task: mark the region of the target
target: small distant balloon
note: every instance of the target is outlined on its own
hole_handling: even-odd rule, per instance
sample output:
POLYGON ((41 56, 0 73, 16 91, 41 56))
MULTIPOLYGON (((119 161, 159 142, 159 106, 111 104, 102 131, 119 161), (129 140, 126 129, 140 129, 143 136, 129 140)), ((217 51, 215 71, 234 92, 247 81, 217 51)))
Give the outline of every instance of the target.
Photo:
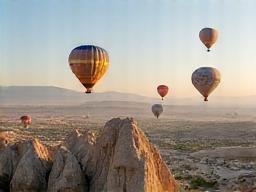
POLYGON ((162 97, 162 101, 164 96, 165 97, 168 93, 169 89, 168 86, 164 85, 159 85, 157 88, 158 94, 162 97))
POLYGON ((191 80, 192 80, 192 83, 197 90, 204 96, 204 101, 208 101, 208 97, 219 84, 221 80, 221 76, 219 71, 215 68, 209 67, 202 67, 197 69, 193 72, 191 80))
POLYGON ((162 114, 163 110, 163 106, 160 104, 156 104, 152 105, 152 109, 151 107, 153 113, 155 117, 160 118, 158 117, 162 114))
POLYGON ((31 116, 27 115, 23 115, 25 116, 21 116, 20 118, 22 125, 23 123, 24 128, 28 128, 29 126, 30 124, 31 126, 32 120, 31 116))
POLYGON ((72 71, 86 89, 86 93, 91 93, 92 91, 93 86, 101 79, 106 72, 109 66, 109 60, 108 53, 104 49, 97 46, 91 45, 82 45, 72 50, 69 56, 69 64, 72 71))
POLYGON ((211 47, 212 47, 213 44, 217 41, 218 35, 218 31, 216 29, 210 28, 203 28, 199 33, 199 37, 202 43, 207 47, 207 51, 209 52, 211 47))

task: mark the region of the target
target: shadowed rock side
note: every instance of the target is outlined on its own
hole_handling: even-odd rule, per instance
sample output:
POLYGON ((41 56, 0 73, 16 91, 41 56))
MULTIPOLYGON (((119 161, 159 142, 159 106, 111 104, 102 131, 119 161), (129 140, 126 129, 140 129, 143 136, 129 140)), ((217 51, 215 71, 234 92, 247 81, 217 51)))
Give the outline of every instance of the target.
POLYGON ((79 164, 73 154, 64 147, 61 147, 55 156, 55 160, 54 160, 52 169, 49 177, 48 188, 47 192, 55 192, 59 191, 64 192, 72 191, 73 192, 77 192, 88 191, 88 185, 85 181, 85 178, 82 172, 79 164))
POLYGON ((178 191, 178 184, 169 171, 166 165, 162 160, 160 155, 156 148, 151 144, 139 128, 134 120, 129 118, 122 120, 117 118, 108 121, 97 137, 93 132, 85 132, 83 135, 76 130, 56 149, 54 160, 52 160, 52 154, 37 140, 24 142, 5 147, 0 153, 0 190, 10 191, 44 191, 53 192, 57 191, 66 192, 100 192, 104 191, 109 192, 138 192, 142 191, 149 192, 174 192, 178 191))

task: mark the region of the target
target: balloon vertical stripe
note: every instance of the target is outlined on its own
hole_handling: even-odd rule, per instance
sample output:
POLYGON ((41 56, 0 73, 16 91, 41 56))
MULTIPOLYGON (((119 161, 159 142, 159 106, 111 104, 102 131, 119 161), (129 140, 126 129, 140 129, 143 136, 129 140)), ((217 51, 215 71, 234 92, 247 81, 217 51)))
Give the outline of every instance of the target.
POLYGON ((106 72, 108 68, 109 64, 108 56, 107 52, 103 49, 99 47, 92 45, 85 45, 77 47, 76 48, 72 50, 69 56, 69 61, 70 67, 72 71, 79 80, 84 86, 87 90, 86 93, 91 93, 91 90, 94 85, 98 82, 106 72))

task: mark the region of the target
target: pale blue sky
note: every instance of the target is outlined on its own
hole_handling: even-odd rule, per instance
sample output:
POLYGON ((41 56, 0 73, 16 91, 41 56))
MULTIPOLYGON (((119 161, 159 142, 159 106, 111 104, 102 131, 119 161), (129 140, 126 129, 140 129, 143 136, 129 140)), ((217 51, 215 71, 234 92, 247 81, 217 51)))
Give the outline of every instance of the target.
POLYGON ((71 71, 68 64, 68 55, 73 48, 82 44, 94 44, 104 48, 108 51, 111 65, 107 73, 94 88, 96 92, 109 91, 115 91, 137 93, 144 95, 157 96, 155 89, 158 84, 166 84, 170 86, 172 95, 177 96, 192 96, 199 95, 191 83, 191 73, 200 66, 212 66, 218 68, 222 75, 222 82, 213 95, 237 96, 256 94, 256 51, 255 47, 256 39, 255 33, 256 29, 256 1, 252 0, 138 0, 80 0, 75 1, 67 0, 0 0, 0 85, 50 85, 83 91, 85 91, 71 71), (205 52, 205 48, 198 38, 198 32, 204 27, 212 27, 217 29, 220 33, 218 41, 210 53, 205 52))

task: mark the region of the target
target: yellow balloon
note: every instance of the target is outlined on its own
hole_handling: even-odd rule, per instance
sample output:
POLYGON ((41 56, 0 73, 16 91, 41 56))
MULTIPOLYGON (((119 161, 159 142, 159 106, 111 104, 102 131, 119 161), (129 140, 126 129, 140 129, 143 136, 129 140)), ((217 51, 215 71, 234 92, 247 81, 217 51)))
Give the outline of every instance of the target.
POLYGON ((208 101, 208 97, 219 84, 221 79, 221 77, 220 73, 216 68, 208 67, 201 67, 194 71, 192 75, 192 83, 195 87, 204 97, 204 101, 208 101))
POLYGON ((91 93, 92 89, 92 88, 97 82, 106 72, 108 68, 109 64, 109 58, 107 52, 103 49, 99 47, 92 45, 85 45, 77 47, 76 48, 72 50, 69 56, 69 64, 71 68, 72 71, 87 90, 86 93, 91 93))

